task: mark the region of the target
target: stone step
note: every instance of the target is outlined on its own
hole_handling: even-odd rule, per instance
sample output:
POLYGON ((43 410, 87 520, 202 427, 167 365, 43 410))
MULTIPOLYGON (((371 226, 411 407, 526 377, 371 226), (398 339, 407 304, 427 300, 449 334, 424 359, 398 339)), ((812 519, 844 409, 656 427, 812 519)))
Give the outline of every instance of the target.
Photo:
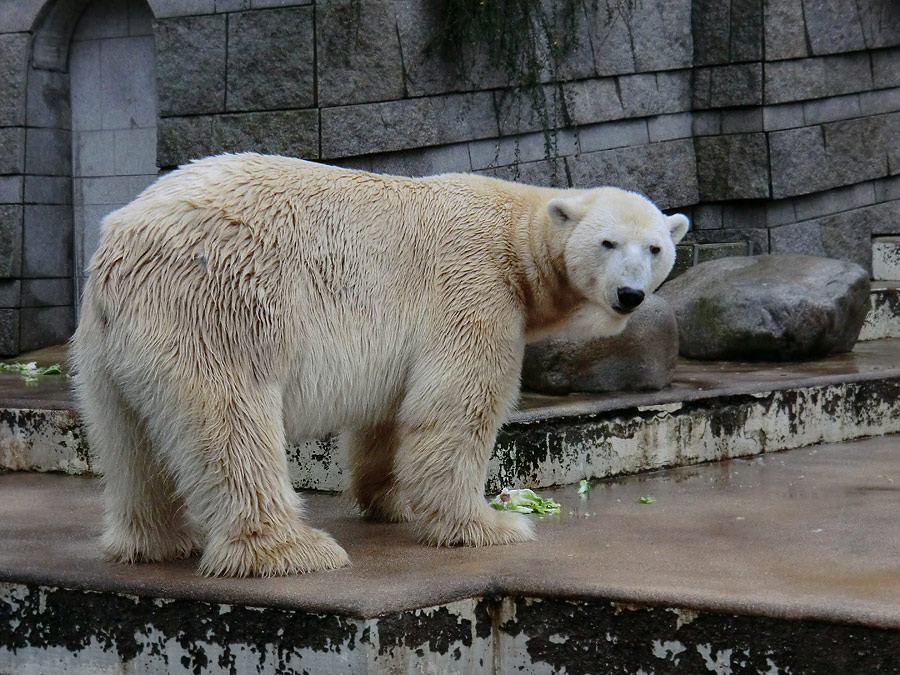
POLYGON ((352 568, 280 579, 205 579, 195 576, 196 560, 127 566, 103 562, 96 542, 102 517, 96 478, 14 472, 0 478, 0 673, 386 673, 685 673, 865 675, 900 672, 900 437, 893 436, 599 481, 583 499, 573 485, 544 491, 563 505, 561 515, 536 518, 537 541, 506 547, 436 549, 417 544, 410 526, 367 523, 358 519, 342 496, 308 494, 310 523, 331 532, 353 560, 352 568))
POLYGON ((873 276, 874 281, 887 281, 900 282, 900 236, 884 236, 874 238, 872 250, 873 276))
MULTIPOLYGON (((852 353, 808 363, 759 364, 680 361, 672 387, 658 392, 554 397, 524 394, 519 408, 501 430, 490 463, 486 490, 494 494, 506 486, 544 487, 625 474, 784 450, 824 442, 836 442, 900 431, 900 339, 859 343, 852 353)), ((47 377, 35 386, 25 386, 13 375, 0 375, 0 470, 57 471, 74 474, 93 474, 95 462, 87 447, 64 379, 47 377)), ((291 477, 295 488, 340 491, 348 485, 347 456, 337 437, 299 444, 289 448, 291 477)))
POLYGON ((871 306, 859 336, 859 340, 873 340, 889 338, 900 338, 900 282, 872 281, 871 306))

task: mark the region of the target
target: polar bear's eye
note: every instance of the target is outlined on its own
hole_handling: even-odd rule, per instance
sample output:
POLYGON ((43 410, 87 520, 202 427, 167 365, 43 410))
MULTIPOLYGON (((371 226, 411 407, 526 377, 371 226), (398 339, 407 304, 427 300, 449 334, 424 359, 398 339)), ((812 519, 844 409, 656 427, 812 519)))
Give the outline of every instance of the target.
POLYGON ((659 246, 650 246, 650 251, 652 255, 656 255, 660 253, 661 249, 659 246))
POLYGON ((602 246, 606 249, 607 249, 611 250, 616 248, 616 244, 614 242, 607 240, 602 241, 602 246))

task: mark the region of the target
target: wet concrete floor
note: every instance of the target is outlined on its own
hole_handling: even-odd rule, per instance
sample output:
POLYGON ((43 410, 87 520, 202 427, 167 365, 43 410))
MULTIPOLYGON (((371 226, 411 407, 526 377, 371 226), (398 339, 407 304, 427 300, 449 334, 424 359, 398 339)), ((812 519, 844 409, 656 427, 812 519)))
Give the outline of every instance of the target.
POLYGON ((342 496, 308 494, 310 523, 328 530, 349 551, 352 568, 281 579, 202 579, 195 574, 196 560, 128 566, 103 562, 99 551, 100 495, 97 479, 43 474, 10 473, 0 476, 0 580, 259 606, 274 606, 369 617, 481 595, 607 599, 611 601, 764 616, 817 619, 900 629, 900 436, 824 446, 598 482, 584 500, 573 486, 540 491, 562 503, 562 515, 536 517, 538 540, 526 544, 478 549, 425 547, 416 542, 409 526, 364 523, 342 496), (654 496, 654 504, 641 504, 641 496, 654 496))

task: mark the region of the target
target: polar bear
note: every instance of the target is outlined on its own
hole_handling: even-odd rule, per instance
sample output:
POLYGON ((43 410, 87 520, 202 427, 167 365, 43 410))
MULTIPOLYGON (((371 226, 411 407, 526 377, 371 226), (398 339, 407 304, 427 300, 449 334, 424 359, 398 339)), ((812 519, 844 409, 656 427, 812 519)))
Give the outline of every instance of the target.
POLYGON ((674 262, 674 245, 689 228, 685 215, 665 216, 643 196, 609 187, 586 190, 546 189, 472 175, 454 174, 415 179, 348 170, 290 158, 246 153, 198 160, 161 178, 129 204, 107 216, 84 293, 81 319, 71 345, 77 400, 104 479, 104 549, 112 559, 125 562, 168 560, 202 552, 199 569, 204 575, 273 576, 338 568, 348 564, 347 553, 326 533, 304 524, 301 498, 290 488, 284 444, 342 430, 351 450, 352 496, 369 519, 412 522, 420 540, 433 545, 490 545, 524 541, 535 537, 527 516, 490 509, 483 494, 487 463, 499 426, 516 401, 525 338, 569 322, 577 326, 582 306, 591 305, 590 329, 597 335, 621 331, 630 312, 666 278, 674 262))

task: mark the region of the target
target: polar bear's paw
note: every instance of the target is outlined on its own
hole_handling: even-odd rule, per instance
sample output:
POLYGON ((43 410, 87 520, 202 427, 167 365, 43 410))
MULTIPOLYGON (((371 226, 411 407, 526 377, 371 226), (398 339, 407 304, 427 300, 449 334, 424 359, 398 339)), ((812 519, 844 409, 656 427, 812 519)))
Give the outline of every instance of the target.
POLYGON ((447 518, 435 518, 421 522, 419 528, 421 538, 427 543, 438 546, 451 546, 455 545, 472 546, 482 546, 508 544, 532 540, 536 537, 533 524, 524 516, 520 514, 496 511, 486 507, 477 517, 455 522, 447 518))
POLYGON ((208 545, 200 561, 200 572, 207 576, 248 577, 274 577, 337 569, 351 564, 347 554, 326 532, 298 524, 290 533, 276 531, 264 533, 255 532, 232 538, 224 543, 208 545))
POLYGON ((115 562, 128 563, 169 561, 190 557, 200 549, 190 534, 178 528, 157 526, 149 527, 137 518, 126 527, 121 524, 108 526, 102 536, 101 544, 107 559, 115 562))

